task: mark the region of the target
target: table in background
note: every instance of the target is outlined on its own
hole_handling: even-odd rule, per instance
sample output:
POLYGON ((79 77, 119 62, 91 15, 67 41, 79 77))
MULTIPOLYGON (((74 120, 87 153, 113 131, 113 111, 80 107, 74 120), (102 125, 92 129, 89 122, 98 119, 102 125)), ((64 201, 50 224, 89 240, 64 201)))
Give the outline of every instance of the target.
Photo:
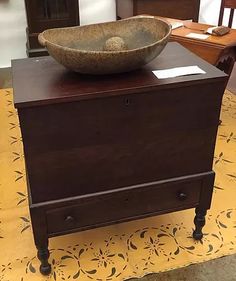
POLYGON ((186 37, 187 34, 192 33, 196 33, 203 34, 206 29, 212 25, 209 25, 175 19, 160 17, 170 23, 177 22, 181 22, 185 25, 176 29, 172 30, 171 39, 173 41, 179 42, 179 43, 211 64, 214 65, 229 75, 231 74, 236 58, 236 29, 231 29, 229 34, 222 36, 217 36, 211 35, 205 40, 190 38, 186 37))

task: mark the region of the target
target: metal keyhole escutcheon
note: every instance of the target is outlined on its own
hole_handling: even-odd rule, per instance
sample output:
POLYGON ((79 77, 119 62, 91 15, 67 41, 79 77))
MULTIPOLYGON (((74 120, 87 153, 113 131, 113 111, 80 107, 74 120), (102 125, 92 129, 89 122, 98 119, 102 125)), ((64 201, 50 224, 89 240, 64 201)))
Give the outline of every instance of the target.
POLYGON ((130 98, 125 98, 125 105, 128 106, 129 106, 131 102, 130 98))

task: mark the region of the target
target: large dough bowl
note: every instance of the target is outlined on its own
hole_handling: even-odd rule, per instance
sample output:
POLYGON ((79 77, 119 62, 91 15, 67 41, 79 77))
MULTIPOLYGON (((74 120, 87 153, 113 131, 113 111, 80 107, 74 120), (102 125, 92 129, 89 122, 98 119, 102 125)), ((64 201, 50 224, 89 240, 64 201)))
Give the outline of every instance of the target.
POLYGON ((43 32, 39 36, 39 42, 46 47, 50 55, 61 64, 67 68, 74 71, 87 74, 107 74, 125 72, 139 68, 152 60, 159 55, 169 40, 171 29, 170 25, 164 21, 151 16, 138 16, 118 21, 74 27, 49 29, 43 32))

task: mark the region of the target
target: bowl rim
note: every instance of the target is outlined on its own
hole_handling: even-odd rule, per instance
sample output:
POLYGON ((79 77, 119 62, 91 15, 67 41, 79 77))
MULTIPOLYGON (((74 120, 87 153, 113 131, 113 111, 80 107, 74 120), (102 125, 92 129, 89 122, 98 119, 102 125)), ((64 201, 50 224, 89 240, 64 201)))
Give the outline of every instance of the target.
MULTIPOLYGON (((76 29, 82 27, 82 26, 65 27, 61 28, 56 28, 48 29, 42 32, 38 35, 38 39, 39 43, 47 48, 47 45, 55 46, 57 48, 62 49, 65 51, 70 52, 72 51, 77 53, 92 54, 105 54, 103 55, 110 54, 122 54, 134 52, 152 47, 166 40, 170 35, 172 30, 171 25, 170 23, 165 20, 157 18, 158 17, 147 15, 140 15, 118 20, 121 21, 126 21, 131 20, 136 18, 140 19, 144 18, 145 19, 153 19, 160 22, 164 23, 168 28, 169 26, 169 30, 165 36, 161 39, 153 43, 140 48, 137 48, 129 50, 108 51, 98 50, 100 51, 94 50, 87 50, 75 49, 57 44, 49 41, 44 38, 44 34, 49 31, 58 29, 62 30, 71 29, 76 29)), ((100 24, 108 24, 112 22, 116 22, 117 21, 111 21, 111 22, 97 23, 100 24)), ((83 25, 85 26, 98 25, 96 24, 90 24, 88 25, 83 25)))

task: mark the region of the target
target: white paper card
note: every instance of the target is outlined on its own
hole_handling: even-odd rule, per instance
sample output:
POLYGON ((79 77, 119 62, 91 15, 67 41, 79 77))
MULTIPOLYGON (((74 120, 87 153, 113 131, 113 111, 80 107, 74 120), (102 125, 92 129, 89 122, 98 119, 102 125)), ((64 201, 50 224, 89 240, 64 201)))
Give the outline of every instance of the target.
POLYGON ((172 30, 183 26, 183 23, 181 22, 175 22, 171 23, 172 30))
POLYGON ((205 74, 206 72, 197 66, 188 66, 184 67, 179 67, 168 69, 160 70, 156 70, 152 71, 155 76, 159 79, 171 78, 181 76, 197 74, 205 74))
POLYGON ((212 34, 214 29, 218 28, 218 26, 213 26, 215 27, 211 27, 207 29, 207 33, 210 34, 212 34))
POLYGON ((212 27, 207 29, 207 33, 212 34, 212 31, 217 27, 212 27))
POLYGON ((186 37, 200 39, 204 40, 208 38, 209 36, 210 35, 202 34, 194 33, 190 33, 186 35, 186 37))

